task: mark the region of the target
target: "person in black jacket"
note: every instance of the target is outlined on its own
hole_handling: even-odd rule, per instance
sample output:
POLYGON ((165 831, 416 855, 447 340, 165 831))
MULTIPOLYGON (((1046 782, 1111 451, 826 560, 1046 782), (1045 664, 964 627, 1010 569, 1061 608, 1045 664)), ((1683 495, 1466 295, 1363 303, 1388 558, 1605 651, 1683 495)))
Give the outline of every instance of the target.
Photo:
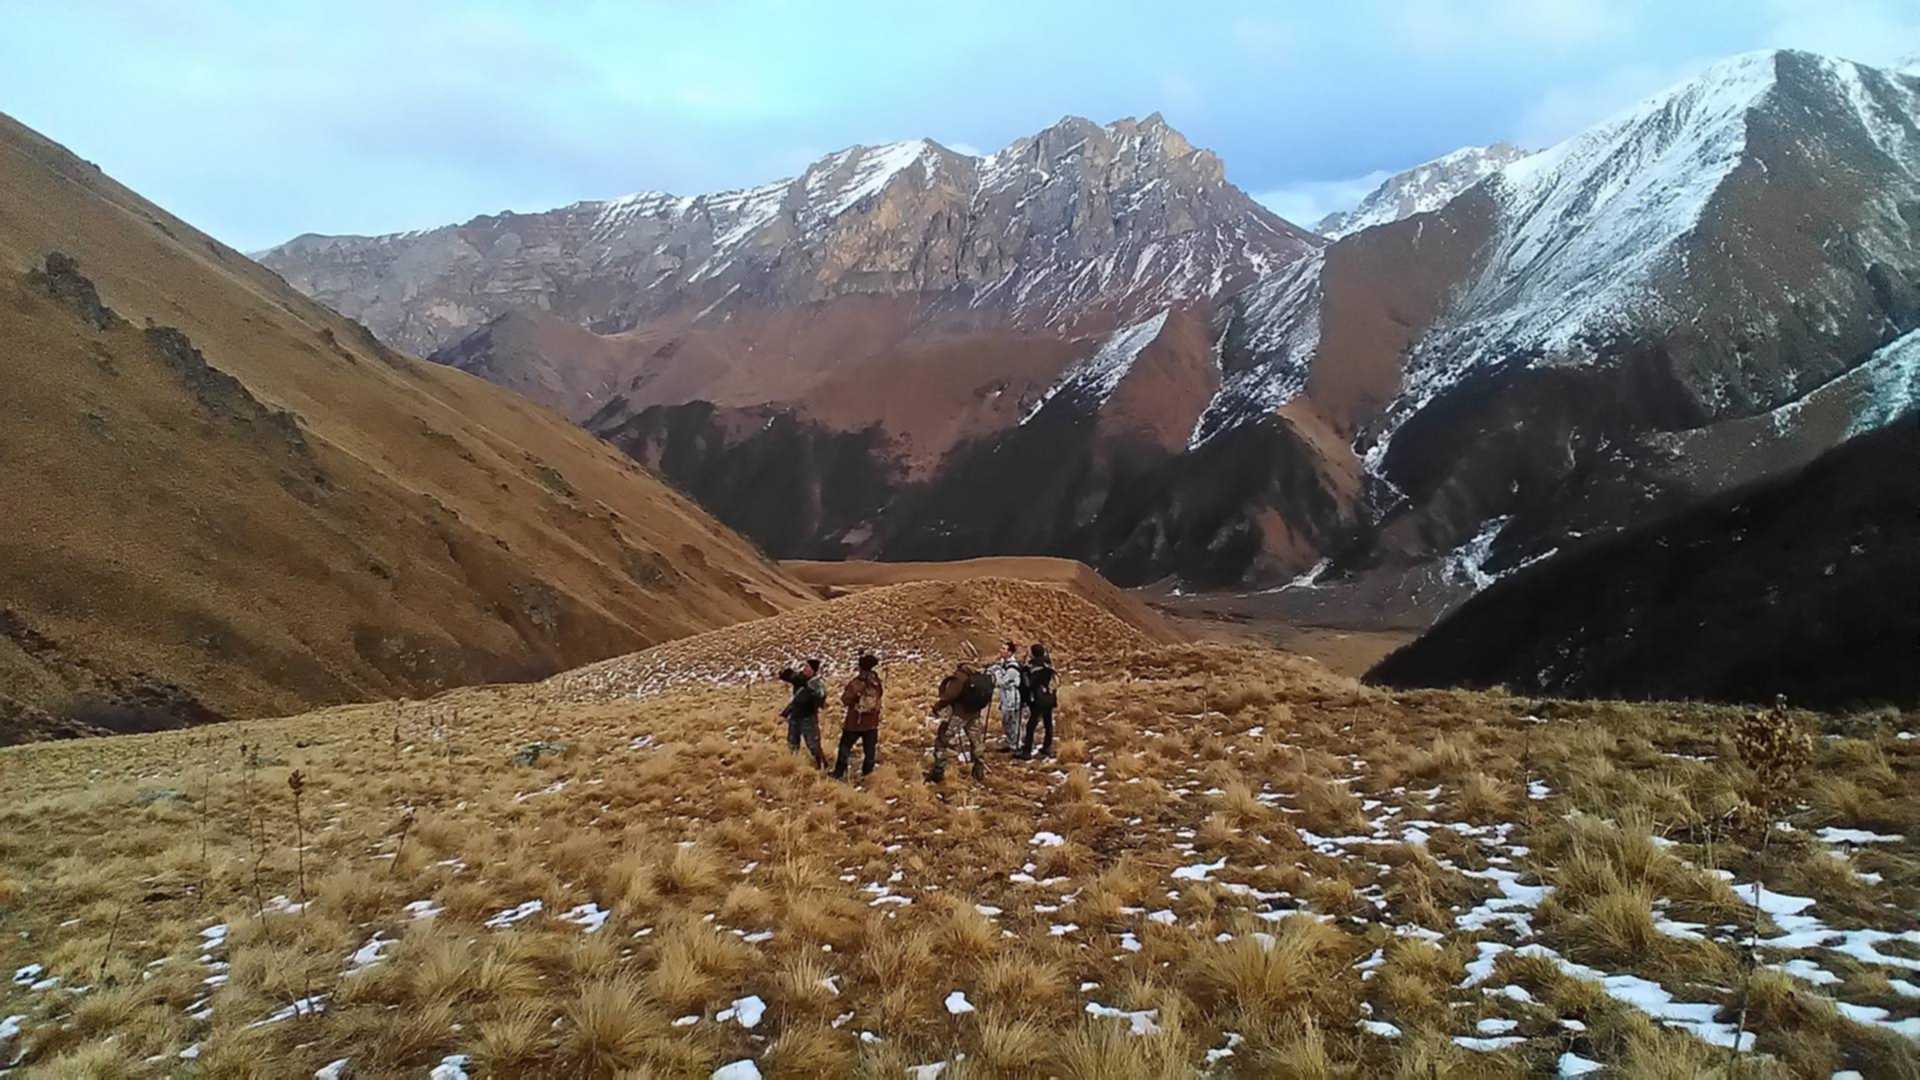
POLYGON ((1044 725, 1044 741, 1038 756, 1049 757, 1053 755, 1054 724, 1053 715, 1057 700, 1055 672, 1044 644, 1036 643, 1031 646, 1027 664, 1026 703, 1028 715, 1022 747, 1017 756, 1023 760, 1035 757, 1034 738, 1038 727, 1044 725))
POLYGON ((821 747, 819 731, 819 711, 828 696, 821 675, 822 661, 816 657, 805 661, 800 669, 784 668, 778 674, 779 678, 793 687, 791 699, 780 713, 787 723, 788 742, 791 750, 798 751, 804 741, 817 767, 825 771, 827 763, 821 747))

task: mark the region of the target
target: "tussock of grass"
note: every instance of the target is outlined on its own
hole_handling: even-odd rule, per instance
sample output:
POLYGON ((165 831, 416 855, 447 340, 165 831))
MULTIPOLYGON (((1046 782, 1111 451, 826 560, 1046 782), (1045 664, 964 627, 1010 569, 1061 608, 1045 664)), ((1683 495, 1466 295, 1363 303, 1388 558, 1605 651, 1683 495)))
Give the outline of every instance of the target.
POLYGON ((663 1037, 670 1028, 654 1009, 638 983, 626 978, 598 980, 583 986, 566 1011, 566 1021, 560 1040, 560 1051, 573 1070, 586 1075, 602 1075, 639 1066, 651 1042, 663 1037))

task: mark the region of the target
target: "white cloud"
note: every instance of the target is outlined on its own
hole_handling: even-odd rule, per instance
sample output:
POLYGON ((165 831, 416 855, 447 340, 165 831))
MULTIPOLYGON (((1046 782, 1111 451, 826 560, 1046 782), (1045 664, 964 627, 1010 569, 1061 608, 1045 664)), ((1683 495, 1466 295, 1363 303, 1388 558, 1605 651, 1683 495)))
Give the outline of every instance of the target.
POLYGON ((984 156, 983 151, 975 145, 964 141, 941 141, 941 144, 959 154, 974 157, 984 156))
POLYGON ((1345 179, 1302 181, 1287 185, 1256 195, 1257 201, 1289 221, 1310 229, 1328 214, 1351 209, 1392 174, 1386 170, 1376 170, 1363 175, 1345 179))
POLYGON ((1627 34, 1637 19, 1636 6, 1613 0, 1410 0, 1399 9, 1399 31, 1403 45, 1418 53, 1447 53, 1463 50, 1485 50, 1491 43, 1513 48, 1568 48, 1590 45, 1627 34))
POLYGON ((1920 11, 1908 0, 1895 3, 1878 0, 1768 0, 1767 9, 1772 18, 1768 44, 1836 55, 1870 64, 1887 64, 1920 48, 1920 11))

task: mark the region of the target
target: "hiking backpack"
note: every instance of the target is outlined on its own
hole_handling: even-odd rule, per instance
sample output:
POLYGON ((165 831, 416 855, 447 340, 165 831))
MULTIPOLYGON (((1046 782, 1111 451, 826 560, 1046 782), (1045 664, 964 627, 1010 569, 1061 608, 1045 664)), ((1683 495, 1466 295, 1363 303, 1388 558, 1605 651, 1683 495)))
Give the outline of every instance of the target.
POLYGON ((1032 688, 1030 700, 1040 708, 1051 709, 1057 706, 1057 694, 1054 684, 1054 670, 1049 666, 1031 668, 1030 677, 1032 688))
POLYGON ((983 671, 975 671, 965 676, 965 682, 956 701, 961 708, 970 711, 978 711, 986 708, 992 700, 994 693, 994 682, 991 675, 983 671))
POLYGON ((863 715, 878 713, 881 709, 882 687, 878 677, 862 677, 862 686, 855 703, 856 712, 863 715))

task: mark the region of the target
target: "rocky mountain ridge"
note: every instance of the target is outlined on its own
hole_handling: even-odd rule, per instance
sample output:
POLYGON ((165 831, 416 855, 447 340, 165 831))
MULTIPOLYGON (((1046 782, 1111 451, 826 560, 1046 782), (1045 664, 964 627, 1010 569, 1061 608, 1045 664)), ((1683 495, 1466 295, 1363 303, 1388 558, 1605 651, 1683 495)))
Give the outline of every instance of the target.
POLYGON ((370 326, 383 340, 425 354, 445 348, 509 311, 540 310, 600 334, 618 333, 667 316, 698 326, 750 307, 804 305, 851 294, 924 296, 955 312, 981 311, 1017 325, 1063 329, 1226 293, 1314 248, 1318 239, 1275 216, 1226 181, 1219 157, 1195 147, 1157 115, 1102 126, 1074 116, 984 157, 967 156, 925 139, 845 149, 814 162, 798 176, 754 188, 690 197, 648 192, 572 205, 544 213, 483 216, 459 226, 374 237, 303 235, 258 256, 303 291, 370 326))

